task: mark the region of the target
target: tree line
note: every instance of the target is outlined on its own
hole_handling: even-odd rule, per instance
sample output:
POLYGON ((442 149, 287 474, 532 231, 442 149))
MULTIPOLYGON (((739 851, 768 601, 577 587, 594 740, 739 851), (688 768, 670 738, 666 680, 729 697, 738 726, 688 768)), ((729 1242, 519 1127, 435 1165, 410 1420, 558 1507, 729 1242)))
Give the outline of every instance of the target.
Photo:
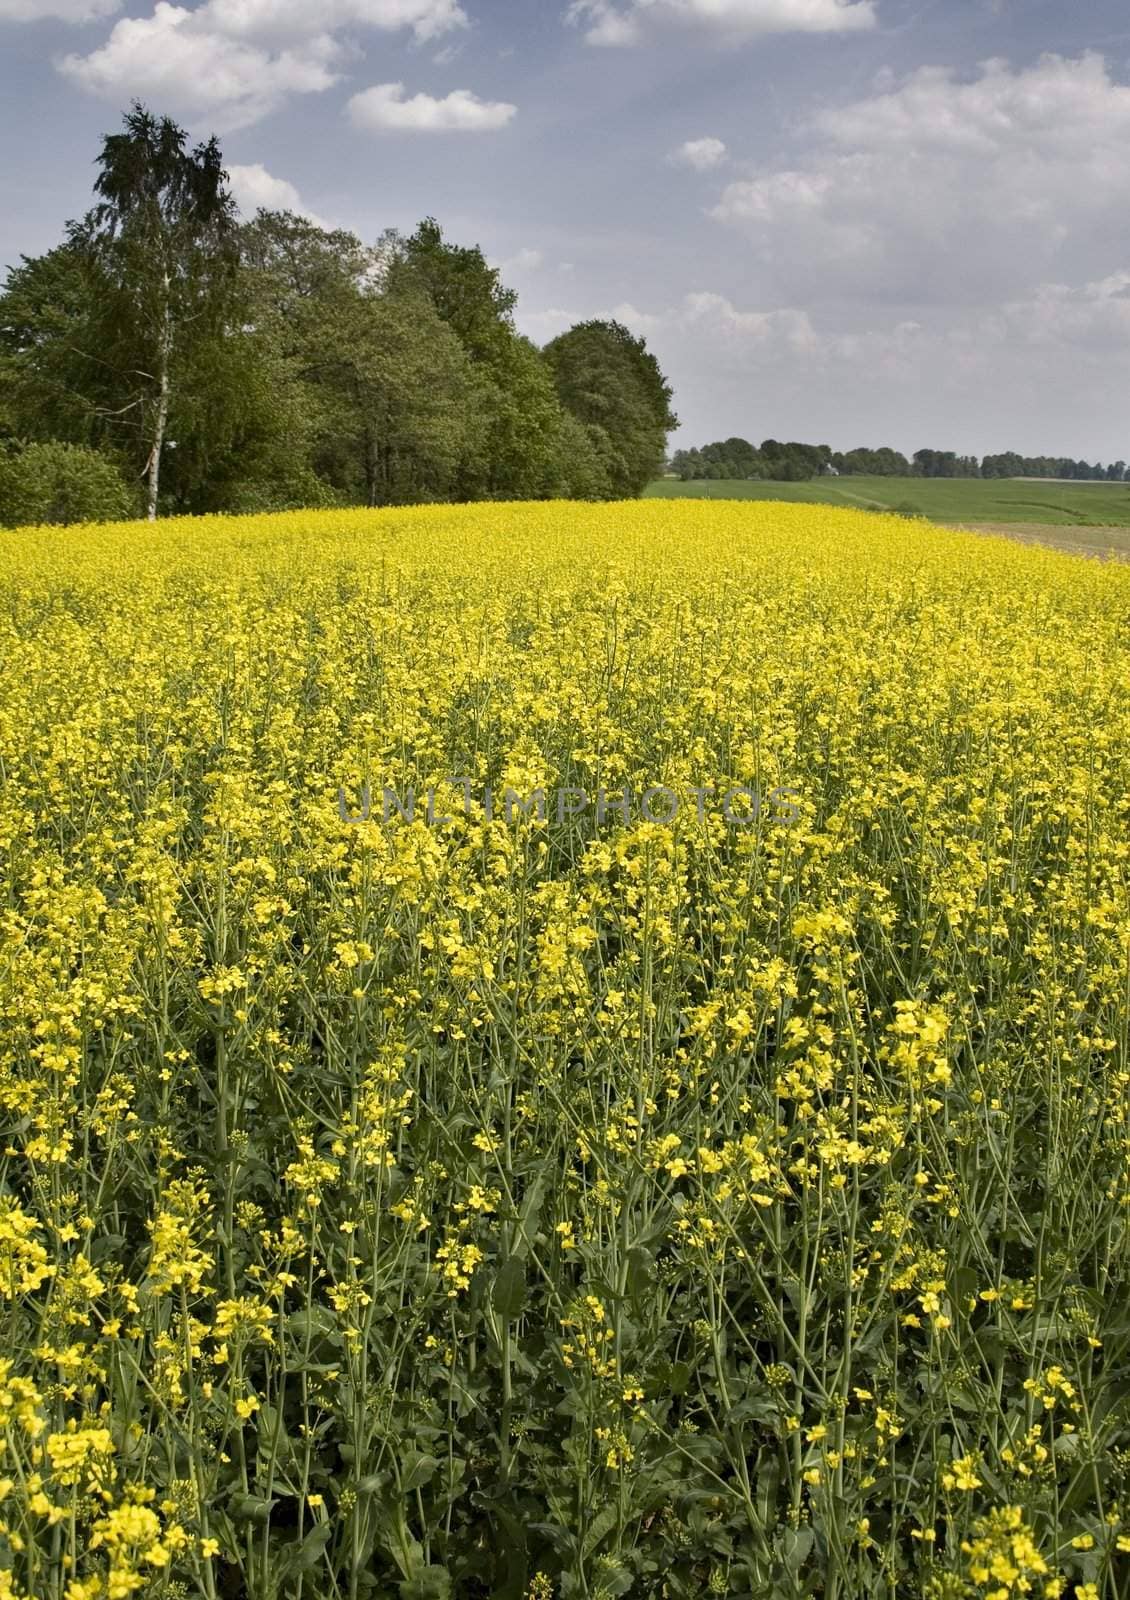
POLYGON ((595 500, 637 496, 662 469, 669 431, 677 425, 670 387, 644 341, 613 320, 580 323, 540 349, 515 329, 516 297, 477 247, 454 245, 431 217, 407 237, 388 231, 373 245, 295 214, 262 210, 251 221, 240 218, 215 138, 191 148, 185 130, 136 103, 98 154, 94 207, 45 255, 21 258, 0 293, 0 522, 73 521, 84 517, 265 511, 317 506, 564 497, 595 500))
POLYGON ((759 447, 737 436, 727 440, 675 452, 667 469, 684 481, 709 480, 742 480, 803 481, 833 472, 849 475, 931 478, 1000 478, 1023 477, 1057 478, 1087 481, 1125 481, 1128 463, 1119 461, 1107 466, 1067 458, 1026 457, 1010 452, 979 457, 928 449, 918 450, 911 459, 893 448, 859 448, 844 452, 833 451, 830 446, 765 440, 759 447))

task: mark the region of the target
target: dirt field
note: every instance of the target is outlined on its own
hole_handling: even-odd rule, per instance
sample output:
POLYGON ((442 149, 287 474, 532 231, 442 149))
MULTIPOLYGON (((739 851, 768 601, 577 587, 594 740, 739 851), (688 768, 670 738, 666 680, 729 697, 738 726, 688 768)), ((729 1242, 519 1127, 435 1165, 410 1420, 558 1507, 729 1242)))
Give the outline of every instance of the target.
POLYGON ((1130 560, 1130 528, 1052 525, 1039 523, 998 523, 990 522, 964 523, 950 525, 1048 546, 1071 553, 1107 559, 1130 560))

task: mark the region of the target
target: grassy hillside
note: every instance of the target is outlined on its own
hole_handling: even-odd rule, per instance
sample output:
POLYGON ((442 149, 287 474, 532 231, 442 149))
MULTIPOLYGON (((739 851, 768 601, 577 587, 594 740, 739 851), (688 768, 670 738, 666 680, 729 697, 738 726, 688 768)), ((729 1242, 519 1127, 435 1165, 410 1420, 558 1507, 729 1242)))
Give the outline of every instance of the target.
POLYGON ((803 483, 730 481, 684 483, 667 479, 650 485, 647 494, 657 497, 699 497, 729 499, 764 499, 885 510, 913 506, 933 520, 955 522, 985 521, 1087 526, 1130 526, 1130 484, 1071 484, 1022 480, 934 479, 907 479, 860 476, 822 479, 803 483))

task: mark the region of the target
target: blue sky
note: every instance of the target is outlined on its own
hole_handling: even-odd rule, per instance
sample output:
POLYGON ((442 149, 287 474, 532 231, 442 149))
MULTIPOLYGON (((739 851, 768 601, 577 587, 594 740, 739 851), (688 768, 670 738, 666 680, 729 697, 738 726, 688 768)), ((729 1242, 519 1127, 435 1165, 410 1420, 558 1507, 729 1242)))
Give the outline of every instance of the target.
POLYGON ((0 259, 8 262, 56 243, 64 220, 87 209, 97 143, 133 96, 177 116, 196 136, 219 131, 241 204, 289 205, 371 238, 434 213, 459 242, 479 242, 520 294, 519 323, 539 343, 580 317, 616 315, 647 337, 675 385, 683 444, 729 435, 799 437, 843 448, 865 444, 1130 458, 1130 28, 1118 0, 688 0, 124 0, 0 0, 0 259))

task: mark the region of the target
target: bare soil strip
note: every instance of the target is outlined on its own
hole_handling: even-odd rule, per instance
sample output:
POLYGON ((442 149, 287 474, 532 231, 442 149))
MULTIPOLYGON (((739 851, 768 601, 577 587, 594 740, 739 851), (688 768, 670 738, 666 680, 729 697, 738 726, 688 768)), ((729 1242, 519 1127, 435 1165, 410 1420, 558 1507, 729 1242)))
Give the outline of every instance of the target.
POLYGON ((1036 523, 962 522, 950 524, 966 531, 980 532, 1009 537, 1027 543, 1038 544, 1075 554, 1106 559, 1130 560, 1130 528, 1083 526, 1064 526, 1036 523))

